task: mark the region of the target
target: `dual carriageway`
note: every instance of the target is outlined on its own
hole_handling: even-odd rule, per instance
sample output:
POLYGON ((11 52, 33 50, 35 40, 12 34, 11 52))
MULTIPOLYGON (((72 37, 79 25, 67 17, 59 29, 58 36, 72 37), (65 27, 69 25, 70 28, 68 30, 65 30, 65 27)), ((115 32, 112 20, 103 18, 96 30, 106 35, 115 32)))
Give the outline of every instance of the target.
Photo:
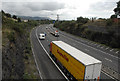
POLYGON ((66 76, 62 71, 52 59, 49 55, 49 46, 50 42, 55 40, 59 40, 63 41, 80 50, 88 54, 101 61, 102 61, 102 65, 103 64, 100 78, 105 81, 106 80, 115 81, 116 76, 118 79, 119 77, 119 75, 118 75, 120 72, 118 68, 119 68, 119 59, 120 61, 119 55, 118 57, 119 51, 118 53, 114 53, 110 51, 102 49, 99 49, 98 45, 95 46, 88 41, 88 40, 74 36, 72 35, 59 30, 60 34, 59 35, 61 36, 57 37, 56 37, 51 34, 50 35, 50 31, 54 31, 57 29, 52 27, 54 26, 51 24, 47 25, 41 25, 38 27, 34 28, 31 32, 30 38, 31 36, 32 49, 36 64, 39 74, 42 80, 43 79, 51 79, 64 80, 68 78, 66 76), (45 40, 39 40, 39 39, 38 35, 42 32, 46 33, 46 36, 45 40), (47 26, 47 30, 46 28, 47 26))

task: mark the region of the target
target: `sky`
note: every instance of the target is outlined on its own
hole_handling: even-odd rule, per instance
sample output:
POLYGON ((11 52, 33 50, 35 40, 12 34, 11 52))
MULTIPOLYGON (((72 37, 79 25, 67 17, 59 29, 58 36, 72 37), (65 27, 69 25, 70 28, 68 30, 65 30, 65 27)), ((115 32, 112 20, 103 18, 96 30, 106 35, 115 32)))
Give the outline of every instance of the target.
POLYGON ((4 10, 4 11, 13 15, 28 16, 36 17, 34 16, 43 17, 48 17, 52 19, 57 19, 57 14, 59 15, 59 19, 62 20, 76 20, 78 16, 79 17, 81 16, 84 17, 92 18, 90 17, 105 18, 109 18, 113 13, 114 15, 114 13, 113 9, 117 6, 116 2, 120 1, 118 0, 2 0, 2 3, 1 2, 0 5, 3 4, 0 7, 0 9, 4 10))

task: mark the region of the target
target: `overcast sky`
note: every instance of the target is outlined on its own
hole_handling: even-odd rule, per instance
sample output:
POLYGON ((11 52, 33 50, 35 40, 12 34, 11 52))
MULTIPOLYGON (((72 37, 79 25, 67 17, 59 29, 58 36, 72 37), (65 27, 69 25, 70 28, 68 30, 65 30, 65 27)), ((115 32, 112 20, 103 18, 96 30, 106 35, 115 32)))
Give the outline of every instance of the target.
MULTIPOLYGON (((50 17, 52 19, 56 19, 56 15, 59 14, 60 20, 69 20, 76 19, 76 18, 81 16, 86 17, 90 17, 88 18, 92 17, 103 18, 108 18, 113 14, 114 14, 113 10, 116 6, 117 5, 116 2, 120 1, 118 0, 2 0, 2 8, 4 11, 9 13, 13 15, 14 13, 14 15, 27 16, 33 16, 46 17, 50 17)), ((1 5, 1 2, 0 4, 1 5)), ((0 7, 1 9, 1 6, 0 7)))

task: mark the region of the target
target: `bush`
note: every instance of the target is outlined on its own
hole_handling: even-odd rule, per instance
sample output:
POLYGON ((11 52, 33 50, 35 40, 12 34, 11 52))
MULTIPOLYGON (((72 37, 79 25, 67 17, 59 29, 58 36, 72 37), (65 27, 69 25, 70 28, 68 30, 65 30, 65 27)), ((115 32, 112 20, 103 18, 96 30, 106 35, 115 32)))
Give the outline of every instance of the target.
POLYGON ((7 13, 6 12, 5 16, 11 18, 11 14, 7 13))
POLYGON ((21 22, 21 20, 22 19, 18 18, 18 22, 21 22))
POLYGON ((20 34, 24 33, 24 32, 23 28, 17 25, 13 26, 12 29, 16 31, 16 32, 20 34))
POLYGON ((7 36, 10 42, 15 42, 15 34, 14 36, 15 33, 14 32, 10 32, 7 36))
POLYGON ((15 15, 12 16, 14 17, 12 18, 17 19, 17 16, 15 15))
POLYGON ((112 26, 113 22, 112 19, 108 19, 106 22, 106 26, 112 26))
POLYGON ((78 23, 83 23, 83 24, 87 23, 89 19, 88 18, 78 17, 77 20, 78 23))

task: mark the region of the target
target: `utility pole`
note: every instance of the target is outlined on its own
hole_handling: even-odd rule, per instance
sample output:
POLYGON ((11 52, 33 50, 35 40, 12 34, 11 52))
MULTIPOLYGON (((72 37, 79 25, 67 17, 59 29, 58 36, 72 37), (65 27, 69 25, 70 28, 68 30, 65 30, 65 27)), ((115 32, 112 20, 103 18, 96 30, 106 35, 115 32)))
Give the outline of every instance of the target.
POLYGON ((59 14, 57 14, 57 21, 59 21, 59 14))
MULTIPOLYGON (((57 14, 57 21, 59 21, 59 14, 57 14)), ((58 40, 58 35, 57 37, 57 42, 58 40)), ((58 31, 57 30, 57 32, 58 32, 58 31)))

